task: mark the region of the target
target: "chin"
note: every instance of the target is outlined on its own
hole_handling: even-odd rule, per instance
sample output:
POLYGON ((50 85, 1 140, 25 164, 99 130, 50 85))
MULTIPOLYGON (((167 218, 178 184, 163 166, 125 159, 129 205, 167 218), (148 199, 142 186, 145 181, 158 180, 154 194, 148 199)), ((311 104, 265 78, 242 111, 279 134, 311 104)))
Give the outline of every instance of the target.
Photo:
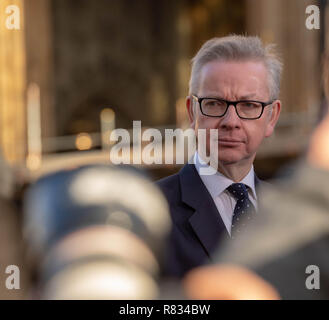
POLYGON ((219 158, 218 161, 219 159, 219 163, 221 163, 225 165, 232 165, 237 163, 242 159, 228 158, 219 158))
POLYGON ((245 158, 243 155, 235 153, 236 152, 223 152, 219 154, 218 159, 220 163, 226 164, 228 165, 237 163, 241 161, 245 158))

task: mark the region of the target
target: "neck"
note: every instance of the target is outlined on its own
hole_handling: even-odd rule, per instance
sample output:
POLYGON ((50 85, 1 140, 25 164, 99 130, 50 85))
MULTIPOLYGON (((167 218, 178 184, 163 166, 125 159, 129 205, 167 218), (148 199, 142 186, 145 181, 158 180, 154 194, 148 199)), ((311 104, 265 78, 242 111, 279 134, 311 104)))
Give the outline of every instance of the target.
POLYGON ((252 162, 244 165, 236 164, 224 164, 220 162, 218 165, 218 172, 219 172, 231 180, 235 182, 240 182, 249 172, 252 166, 252 162))

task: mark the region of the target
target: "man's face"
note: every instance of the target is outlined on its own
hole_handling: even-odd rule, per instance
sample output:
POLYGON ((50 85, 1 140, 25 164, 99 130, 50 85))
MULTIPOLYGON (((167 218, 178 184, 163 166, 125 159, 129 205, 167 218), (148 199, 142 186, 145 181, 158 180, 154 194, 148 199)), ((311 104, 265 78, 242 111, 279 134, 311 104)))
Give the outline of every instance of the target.
MULTIPOLYGON (((257 151, 263 139, 271 135, 279 116, 280 110, 280 101, 276 100, 272 106, 266 106, 260 119, 253 120, 239 119, 234 107, 231 105, 223 117, 209 117, 202 114, 200 108, 199 103, 195 101, 196 107, 192 108, 193 98, 187 97, 187 106, 191 125, 196 131, 199 129, 207 129, 207 143, 206 150, 209 155, 209 129, 218 129, 218 136, 216 143, 218 143, 218 157, 219 163, 226 164, 232 164, 251 165, 254 160, 257 151)), ((244 100, 254 100, 264 102, 268 102, 270 99, 268 85, 267 70, 262 62, 249 61, 239 62, 227 62, 213 61, 204 65, 200 73, 199 90, 195 93, 199 98, 206 97, 219 98, 231 101, 244 100)))

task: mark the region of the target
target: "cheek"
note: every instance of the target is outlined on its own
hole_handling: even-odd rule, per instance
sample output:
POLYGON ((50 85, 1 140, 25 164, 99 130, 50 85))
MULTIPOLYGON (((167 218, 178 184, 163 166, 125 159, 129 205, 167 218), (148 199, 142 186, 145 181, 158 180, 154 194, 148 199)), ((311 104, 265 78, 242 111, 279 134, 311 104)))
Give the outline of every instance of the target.
POLYGON ((266 129, 263 123, 262 123, 258 125, 252 125, 245 129, 246 134, 247 138, 247 147, 248 151, 252 152, 257 151, 257 150, 264 138, 266 129))
MULTIPOLYGON (((218 123, 219 123, 218 119, 201 116, 196 119, 195 126, 195 135, 196 133, 198 143, 200 143, 200 146, 204 144, 205 144, 207 151, 209 150, 210 146, 210 140, 214 138, 212 137, 214 136, 210 135, 210 130, 213 129, 218 129, 218 123), (198 132, 199 129, 204 129, 199 131, 198 132)), ((216 138, 218 136, 218 132, 217 134, 215 133, 216 138)))
POLYGON ((216 118, 206 117, 202 115, 198 117, 196 123, 196 128, 202 129, 200 128, 207 129, 215 129, 219 127, 219 120, 216 118))

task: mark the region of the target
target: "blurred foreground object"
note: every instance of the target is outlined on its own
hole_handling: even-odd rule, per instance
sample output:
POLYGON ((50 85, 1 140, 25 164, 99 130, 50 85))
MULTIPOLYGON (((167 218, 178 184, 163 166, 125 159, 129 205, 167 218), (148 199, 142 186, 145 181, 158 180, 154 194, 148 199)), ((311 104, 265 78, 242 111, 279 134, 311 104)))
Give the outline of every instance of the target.
POLYGON ((309 150, 307 155, 308 161, 312 166, 325 170, 329 171, 329 115, 327 110, 327 115, 325 118, 316 129, 311 138, 309 150))
POLYGON ((327 52, 324 57, 323 81, 323 85, 326 98, 327 102, 326 107, 326 113, 323 120, 321 122, 317 127, 311 138, 309 149, 307 155, 307 159, 310 165, 324 170, 329 171, 329 113, 328 109, 329 93, 329 52, 327 52))
POLYGON ((160 271, 164 240, 170 227, 167 203, 158 189, 138 171, 131 167, 95 166, 83 167, 69 171, 62 171, 43 178, 36 182, 27 193, 25 207, 25 235, 30 245, 31 254, 40 266, 39 290, 41 299, 154 299, 159 296, 157 281, 160 271))
POLYGON ((205 300, 209 299, 222 300, 276 300, 280 298, 276 290, 269 284, 260 277, 244 268, 232 265, 221 265, 219 266, 207 266, 194 269, 185 276, 184 281, 185 292, 190 299, 198 299, 205 300))

